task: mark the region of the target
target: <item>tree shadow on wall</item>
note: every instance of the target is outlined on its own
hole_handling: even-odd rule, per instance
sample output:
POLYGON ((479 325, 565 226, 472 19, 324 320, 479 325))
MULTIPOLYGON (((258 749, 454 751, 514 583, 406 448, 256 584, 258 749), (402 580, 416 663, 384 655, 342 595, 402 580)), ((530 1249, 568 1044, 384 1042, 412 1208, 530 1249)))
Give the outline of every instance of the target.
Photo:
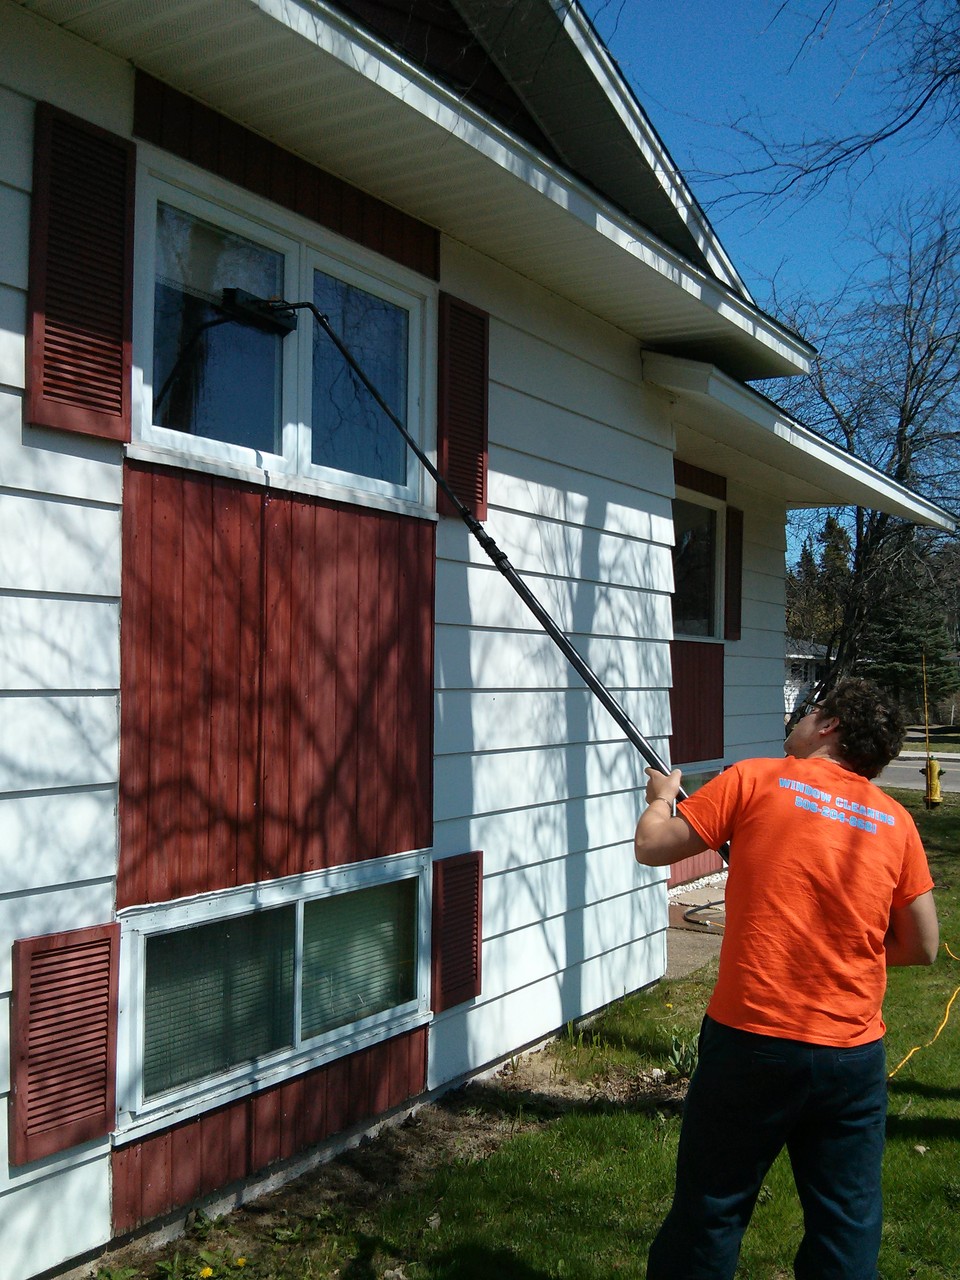
POLYGON ((120 906, 159 901, 337 866, 431 845, 432 818, 432 660, 433 532, 430 524, 296 496, 284 496, 214 478, 130 466, 125 493, 121 643, 120 906))

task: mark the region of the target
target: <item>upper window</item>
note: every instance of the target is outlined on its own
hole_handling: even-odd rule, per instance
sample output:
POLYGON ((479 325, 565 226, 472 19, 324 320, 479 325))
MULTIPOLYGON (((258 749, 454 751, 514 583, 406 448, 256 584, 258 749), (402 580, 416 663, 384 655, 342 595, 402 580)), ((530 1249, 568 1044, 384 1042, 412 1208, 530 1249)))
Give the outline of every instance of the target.
POLYGON ((283 354, 281 337, 237 321, 222 304, 224 289, 238 286, 263 299, 284 296, 284 255, 159 201, 156 214, 156 266, 153 355, 153 422, 171 430, 242 446, 264 453, 281 453, 281 375, 283 354))
POLYGON ((674 586, 673 602, 673 628, 676 635, 698 637, 716 637, 720 635, 721 601, 720 585, 722 581, 720 553, 722 544, 721 526, 723 514, 720 504, 712 505, 709 499, 692 500, 678 496, 673 502, 673 518, 675 537, 673 552, 674 586))
MULTIPOLYGON (((140 242, 152 247, 137 260, 152 263, 150 305, 138 309, 138 350, 144 354, 140 443, 211 463, 288 477, 287 486, 360 495, 405 505, 427 501, 423 471, 395 427, 307 309, 298 309, 296 329, 287 333, 234 302, 233 289, 263 301, 312 302, 324 315, 394 414, 423 448, 433 443, 424 439, 426 326, 432 313, 430 286, 414 274, 269 206, 257 207, 258 220, 239 215, 232 207, 154 178, 146 178, 140 207, 140 242)), ((146 267, 139 288, 146 290, 146 267)))
MULTIPOLYGON (((324 332, 314 327, 312 376, 313 408, 311 425, 312 463, 345 472, 358 474, 399 486, 406 483, 407 451, 402 435, 392 427, 385 429, 384 414, 324 332)), ((406 418, 409 314, 403 307, 318 269, 313 274, 313 299, 393 412, 402 421, 406 418)))

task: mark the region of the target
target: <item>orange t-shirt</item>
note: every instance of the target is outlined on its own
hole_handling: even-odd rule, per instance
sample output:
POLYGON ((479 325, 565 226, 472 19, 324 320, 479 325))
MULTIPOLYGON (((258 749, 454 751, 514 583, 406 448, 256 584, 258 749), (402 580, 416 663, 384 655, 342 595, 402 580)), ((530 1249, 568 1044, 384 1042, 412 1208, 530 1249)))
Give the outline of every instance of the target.
POLYGON ((866 779, 825 758, 803 759, 753 759, 734 765, 682 802, 680 812, 712 849, 730 840, 730 862, 725 894, 725 923, 718 980, 707 1011, 715 1021, 746 1031, 812 1043, 846 1047, 867 1043, 884 1034, 881 1007, 886 984, 884 940, 892 907, 903 907, 933 886, 921 840, 909 812, 866 779))

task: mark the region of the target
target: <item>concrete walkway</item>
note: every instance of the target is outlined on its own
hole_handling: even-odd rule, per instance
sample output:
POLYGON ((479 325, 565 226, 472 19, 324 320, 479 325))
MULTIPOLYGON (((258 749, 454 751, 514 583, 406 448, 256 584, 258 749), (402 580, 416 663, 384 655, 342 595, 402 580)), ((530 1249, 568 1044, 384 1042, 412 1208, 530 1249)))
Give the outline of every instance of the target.
POLYGON ((723 902, 726 874, 722 872, 703 880, 671 890, 669 894, 669 927, 667 933, 667 978, 680 978, 694 972, 719 954, 724 924, 723 902))

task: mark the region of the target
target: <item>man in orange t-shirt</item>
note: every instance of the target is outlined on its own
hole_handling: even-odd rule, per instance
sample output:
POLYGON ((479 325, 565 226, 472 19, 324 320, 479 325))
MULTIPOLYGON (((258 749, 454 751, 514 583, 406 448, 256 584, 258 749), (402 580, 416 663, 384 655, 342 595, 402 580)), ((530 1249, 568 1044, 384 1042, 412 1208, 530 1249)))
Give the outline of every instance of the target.
POLYGON ((699 1063, 689 1089, 683 1117, 673 1205, 649 1252, 647 1280, 729 1280, 735 1271, 742 1239, 765 1175, 779 1151, 786 1145, 804 1214, 804 1234, 793 1265, 798 1280, 875 1280, 882 1215, 880 1180, 886 1108, 886 1079, 881 1008, 888 966, 933 963, 939 943, 932 879, 911 815, 870 781, 899 752, 904 733, 901 713, 867 680, 844 680, 799 722, 785 742, 785 760, 757 759, 734 765, 674 808, 681 774, 648 770, 647 803, 635 835, 636 858, 645 865, 666 865, 730 842, 730 862, 725 894, 726 918, 718 978, 701 1031, 699 1063))

